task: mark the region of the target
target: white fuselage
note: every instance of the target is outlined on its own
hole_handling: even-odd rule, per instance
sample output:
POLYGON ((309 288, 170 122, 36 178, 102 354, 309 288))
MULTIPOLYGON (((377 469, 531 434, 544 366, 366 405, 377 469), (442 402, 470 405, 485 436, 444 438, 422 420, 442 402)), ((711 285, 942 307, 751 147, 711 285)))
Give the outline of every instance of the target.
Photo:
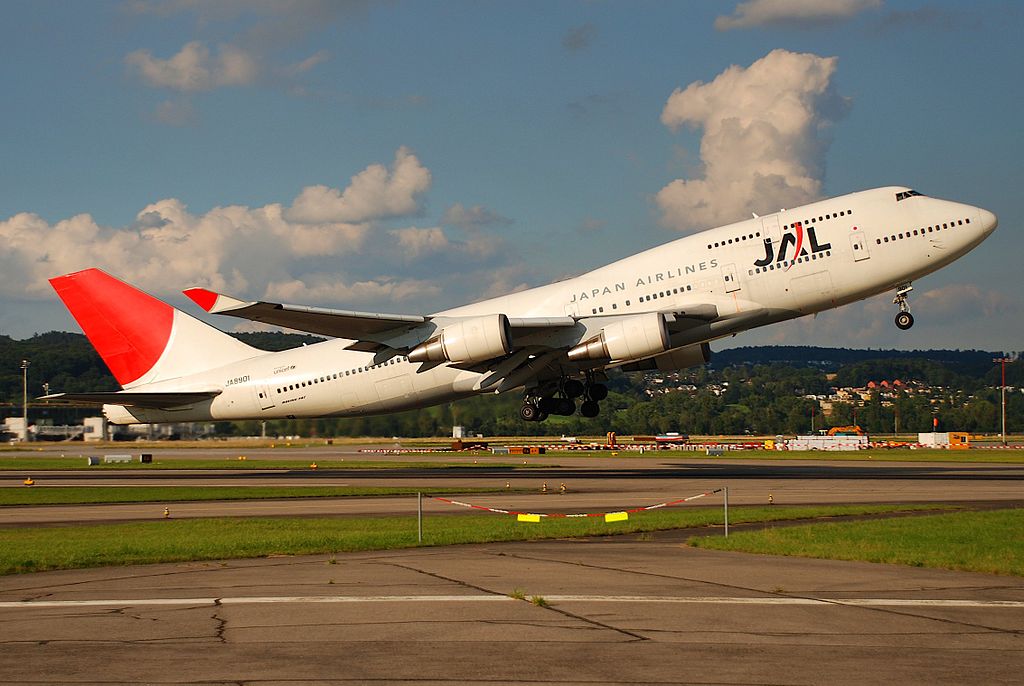
MULTIPOLYGON (((737 317, 738 326, 722 324, 698 330, 691 340, 672 340, 675 346, 731 335, 740 330, 810 314, 876 295, 939 269, 976 247, 996 226, 992 213, 974 206, 917 195, 902 197, 910 189, 889 187, 855 193, 697 233, 648 250, 571 279, 458 307, 434 316, 460 316, 502 313, 510 317, 577 317, 588 330, 600 331, 602 319, 649 312, 672 312, 712 303, 722 313, 762 312, 756 322, 737 317)), ((336 339, 288 351, 269 353, 207 371, 132 390, 173 391, 215 387, 224 391, 213 400, 172 412, 105 405, 109 419, 119 423, 368 415, 426 406, 477 393, 488 371, 472 371, 445 364, 412 363, 400 356, 374 366, 374 354, 345 349, 352 341, 336 339)))

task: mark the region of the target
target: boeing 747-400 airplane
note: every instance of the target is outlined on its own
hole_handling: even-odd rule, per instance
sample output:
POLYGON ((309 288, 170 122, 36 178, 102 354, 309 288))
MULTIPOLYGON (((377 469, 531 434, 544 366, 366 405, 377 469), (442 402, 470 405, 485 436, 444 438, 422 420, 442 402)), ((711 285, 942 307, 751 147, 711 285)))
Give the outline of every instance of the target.
POLYGON ((473 395, 526 389, 520 415, 525 421, 542 421, 550 414, 596 416, 607 393, 605 371, 679 370, 709 361, 709 342, 746 330, 826 310, 893 290, 897 327, 908 330, 913 324, 907 297, 913 281, 955 261, 981 243, 998 226, 995 214, 979 207, 928 197, 906 187, 886 187, 850 194, 708 230, 645 251, 574 278, 428 315, 380 314, 264 302, 246 302, 197 287, 184 293, 206 311, 331 337, 327 342, 275 353, 255 349, 95 268, 53 278, 51 283, 124 390, 113 392, 54 394, 45 398, 103 403, 106 417, 117 424, 191 421, 350 416, 387 413, 438 404, 473 395))

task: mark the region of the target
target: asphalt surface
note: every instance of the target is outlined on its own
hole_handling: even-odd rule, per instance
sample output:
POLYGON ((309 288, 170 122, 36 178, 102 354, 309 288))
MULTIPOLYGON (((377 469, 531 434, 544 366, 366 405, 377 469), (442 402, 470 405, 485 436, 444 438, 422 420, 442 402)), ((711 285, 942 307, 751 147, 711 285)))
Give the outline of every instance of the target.
MULTIPOLYGON (((589 539, 496 544, 324 556, 287 557, 49 572, 0 578, 0 683, 451 683, 726 683, 730 684, 1019 683, 1024 666, 1024 579, 873 564, 767 557, 688 548, 682 543, 693 533, 718 535, 719 529, 589 539)), ((766 503, 769 493, 776 504, 868 502, 957 502, 1022 505, 1024 465, 940 463, 875 463, 569 458, 557 457, 538 469, 514 470, 479 464, 460 470, 358 470, 197 473, 103 471, 36 474, 36 483, 54 485, 342 485, 505 486, 538 489, 537 493, 500 493, 461 498, 479 504, 541 512, 612 510, 655 503, 729 486, 731 504, 766 503), (554 492, 563 481, 569 488, 564 496, 554 492), (538 493, 545 480, 552 494, 538 493)), ((415 513, 414 498, 172 503, 171 517, 283 515, 324 516, 415 513)), ((163 504, 0 508, 0 526, 162 518, 163 504)), ((429 517, 465 511, 428 499, 424 513, 429 517)), ((698 500, 693 505, 722 505, 718 494, 698 500)))
POLYGON ((653 684, 657 683, 778 684, 906 684, 1019 683, 1024 664, 1024 584, 1021 579, 873 564, 763 557, 686 548, 680 531, 661 534, 586 540, 464 546, 376 553, 147 566, 44 573, 0 578, 0 677, 6 683, 472 683, 653 684))

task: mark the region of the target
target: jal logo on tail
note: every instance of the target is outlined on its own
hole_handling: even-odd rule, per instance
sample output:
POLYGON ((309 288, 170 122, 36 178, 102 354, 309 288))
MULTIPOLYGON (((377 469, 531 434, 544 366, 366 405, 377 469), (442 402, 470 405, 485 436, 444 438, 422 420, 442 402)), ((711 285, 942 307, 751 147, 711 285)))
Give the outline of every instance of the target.
POLYGON ((799 256, 817 253, 831 249, 831 243, 819 243, 816 236, 814 227, 803 228, 802 222, 795 222, 790 229, 783 233, 776 252, 775 244, 768 238, 764 239, 765 256, 753 263, 758 267, 765 267, 772 263, 781 263, 799 256), (789 250, 790 246, 795 247, 791 259, 789 256, 789 250))

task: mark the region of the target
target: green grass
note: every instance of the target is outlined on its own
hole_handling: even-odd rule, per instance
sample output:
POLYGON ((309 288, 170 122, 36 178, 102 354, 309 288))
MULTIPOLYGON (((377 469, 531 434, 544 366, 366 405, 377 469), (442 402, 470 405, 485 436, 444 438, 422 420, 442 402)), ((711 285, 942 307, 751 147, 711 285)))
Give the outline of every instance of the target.
MULTIPOLYGON (((467 462, 438 461, 417 461, 413 462, 328 459, 320 459, 311 455, 308 460, 253 459, 239 460, 235 458, 225 459, 192 459, 182 458, 154 459, 154 463, 144 464, 138 462, 103 464, 88 466, 85 457, 0 457, 0 471, 14 471, 31 474, 57 470, 87 471, 120 470, 290 470, 310 471, 309 465, 315 461, 318 470, 347 469, 447 469, 486 468, 528 469, 548 465, 485 461, 474 463, 468 460, 490 458, 489 454, 470 454, 465 455, 467 462)), ((536 456, 526 456, 526 460, 536 456)))
POLYGON ((731 534, 728 539, 720 537, 702 537, 691 539, 690 544, 698 547, 754 553, 887 563, 979 572, 1024 576, 1024 509, 1000 510, 875 520, 871 521, 814 524, 805 526, 783 527, 731 534))
MULTIPOLYGON (((48 527, 0 528, 0 575, 47 570, 165 562, 260 557, 275 554, 296 555, 416 547, 416 517, 351 518, 323 519, 287 518, 189 519, 131 523, 48 527)), ((540 524, 518 523, 513 517, 496 515, 432 516, 424 521, 424 545, 442 545, 605 535, 722 524, 722 509, 713 507, 653 511, 632 516, 628 521, 608 524, 600 518, 565 519, 559 518, 543 519, 540 524)), ((930 509, 941 506, 894 505, 797 507, 730 507, 730 522, 769 521, 930 509)))
MULTIPOLYGON (((1024 464, 1024 450, 961 450, 915 449, 869 450, 845 452, 740 450, 728 451, 721 457, 708 458, 703 451, 657 450, 639 451, 620 448, 614 451, 549 450, 544 456, 503 457, 504 461, 495 463, 491 454, 483 451, 464 453, 438 452, 434 460, 413 453, 404 457, 416 457, 415 461, 405 461, 402 456, 392 460, 343 459, 318 456, 315 452, 326 450, 323 446, 309 447, 310 454, 302 459, 278 459, 263 453, 244 460, 236 459, 247 451, 238 449, 238 455, 216 459, 162 458, 157 453, 152 464, 121 463, 87 466, 85 454, 77 457, 29 456, 0 456, 0 471, 15 471, 26 475, 54 470, 90 471, 115 470, 307 470, 314 461, 320 470, 341 469, 435 469, 502 468, 518 470, 557 466, 545 461, 561 457, 589 458, 598 461, 604 459, 637 458, 700 460, 707 459, 733 461, 742 460, 921 462, 989 463, 1024 464), (452 461, 455 456, 461 457, 461 461, 452 461)), ((507 441, 514 444, 527 442, 507 441)), ((93 453, 103 455, 104 450, 93 453)))
POLYGON ((202 486, 76 487, 48 487, 36 485, 30 488, 0 488, 0 506, 166 502, 309 498, 410 496, 420 492, 426 494, 470 494, 508 492, 528 492, 526 489, 482 488, 343 487, 298 486, 294 487, 259 486, 202 486))

